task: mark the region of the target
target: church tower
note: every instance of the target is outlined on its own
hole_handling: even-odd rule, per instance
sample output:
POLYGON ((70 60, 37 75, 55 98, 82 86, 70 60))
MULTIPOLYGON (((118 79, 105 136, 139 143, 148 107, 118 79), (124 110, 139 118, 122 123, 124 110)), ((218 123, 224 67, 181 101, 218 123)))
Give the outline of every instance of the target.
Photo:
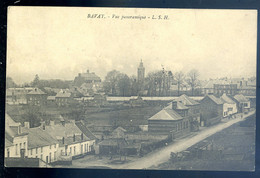
POLYGON ((138 68, 137 75, 138 82, 143 82, 145 77, 145 68, 144 68, 142 60, 141 61, 138 68))

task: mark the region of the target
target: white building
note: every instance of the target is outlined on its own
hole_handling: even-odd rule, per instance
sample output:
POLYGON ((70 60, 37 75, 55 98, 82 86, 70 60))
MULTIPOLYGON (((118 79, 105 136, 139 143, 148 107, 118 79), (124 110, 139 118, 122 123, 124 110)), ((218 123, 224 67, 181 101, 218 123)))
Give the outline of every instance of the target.
POLYGON ((47 163, 51 163, 57 161, 59 145, 58 141, 47 132, 46 132, 42 126, 34 128, 23 127, 22 130, 22 131, 28 133, 28 155, 27 153, 28 158, 38 158, 42 160, 47 163))
POLYGON ((76 157, 80 155, 83 155, 92 151, 95 143, 95 139, 91 139, 78 128, 74 122, 69 122, 67 123, 66 124, 64 120, 61 124, 57 124, 55 125, 52 121, 50 125, 45 127, 45 131, 47 132, 54 137, 59 141, 59 155, 62 156, 67 156, 76 157))
POLYGON ((238 112, 237 107, 237 105, 235 101, 234 101, 224 93, 221 97, 220 97, 224 104, 223 105, 223 117, 227 117, 234 114, 238 112))
POLYGON ((20 157, 27 156, 28 138, 28 134, 21 131, 21 124, 19 123, 14 122, 8 114, 6 114, 5 117, 5 157, 20 157), (20 155, 23 154, 25 155, 20 155))
POLYGON ((244 112, 250 110, 251 104, 250 105, 250 100, 245 97, 245 96, 241 94, 238 94, 234 96, 234 100, 236 101, 239 112, 244 112))

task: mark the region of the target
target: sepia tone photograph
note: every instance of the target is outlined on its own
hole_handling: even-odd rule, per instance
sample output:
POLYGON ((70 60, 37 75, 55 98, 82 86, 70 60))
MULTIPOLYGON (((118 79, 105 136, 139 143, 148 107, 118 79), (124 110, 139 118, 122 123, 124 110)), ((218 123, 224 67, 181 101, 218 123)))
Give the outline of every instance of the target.
POLYGON ((5 136, 4 161, 6 167, 79 168, 88 169, 139 169, 162 170, 255 171, 256 93, 257 29, 257 10, 179 9, 133 8, 43 7, 21 7, 9 6, 7 20, 6 95, 5 104, 5 136))

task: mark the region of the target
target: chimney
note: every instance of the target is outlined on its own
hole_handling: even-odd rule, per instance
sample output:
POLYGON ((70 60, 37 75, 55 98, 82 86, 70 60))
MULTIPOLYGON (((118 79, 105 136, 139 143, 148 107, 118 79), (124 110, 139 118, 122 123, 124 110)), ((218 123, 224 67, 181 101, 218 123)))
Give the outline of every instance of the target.
POLYGON ((177 101, 172 101, 172 109, 175 110, 177 109, 177 101))
POLYGON ((30 128, 30 123, 28 122, 24 122, 24 127, 26 128, 30 128))
POLYGON ((42 129, 45 130, 45 127, 46 125, 44 121, 42 121, 41 124, 42 129))

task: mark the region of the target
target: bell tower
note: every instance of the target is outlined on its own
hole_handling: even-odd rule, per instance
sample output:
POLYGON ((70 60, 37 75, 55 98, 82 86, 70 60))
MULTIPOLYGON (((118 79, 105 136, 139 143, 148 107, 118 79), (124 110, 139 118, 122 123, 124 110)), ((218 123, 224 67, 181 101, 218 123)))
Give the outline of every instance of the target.
POLYGON ((137 72, 137 76, 138 82, 143 82, 145 77, 145 69, 143 65, 142 59, 141 59, 137 72))

